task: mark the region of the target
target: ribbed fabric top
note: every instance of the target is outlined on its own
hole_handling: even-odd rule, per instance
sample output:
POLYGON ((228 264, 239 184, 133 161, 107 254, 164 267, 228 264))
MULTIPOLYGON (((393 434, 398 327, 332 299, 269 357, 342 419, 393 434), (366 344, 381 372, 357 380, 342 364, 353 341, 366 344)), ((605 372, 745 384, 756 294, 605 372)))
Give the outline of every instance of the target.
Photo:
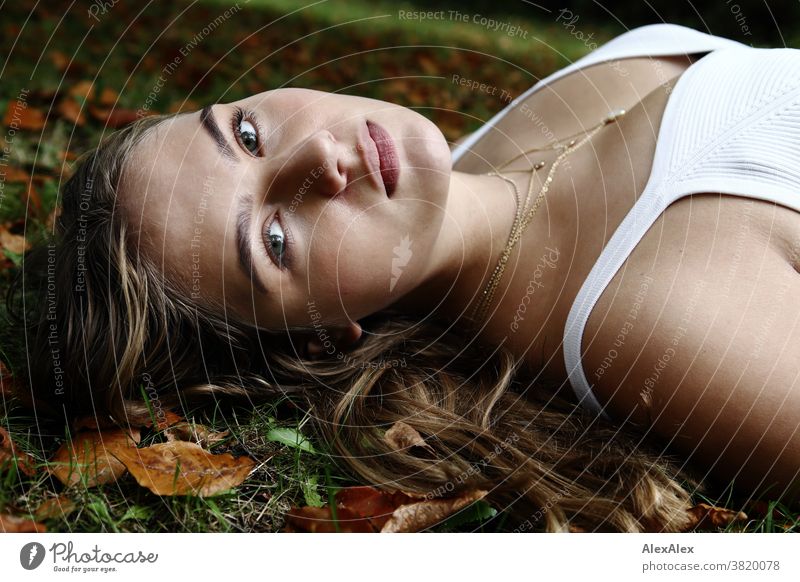
POLYGON ((800 49, 759 49, 742 46, 714 51, 693 64, 678 80, 666 106, 660 128, 650 177, 640 197, 618 227, 599 257, 573 303, 564 331, 564 356, 570 382, 578 398, 590 409, 600 413, 601 407, 592 392, 581 365, 583 331, 592 309, 606 287, 643 236, 669 204, 686 195, 707 192, 723 193, 775 202, 800 212, 800 49))
POLYGON ((589 273, 571 307, 564 330, 564 358, 571 385, 580 402, 594 412, 605 415, 587 380, 582 367, 582 338, 586 323, 601 294, 643 236, 669 204, 686 195, 705 192, 715 192, 767 200, 800 211, 800 49, 759 49, 677 25, 660 24, 641 27, 621 35, 569 66, 543 79, 511 103, 452 152, 453 164, 514 106, 548 83, 574 71, 597 63, 624 58, 709 53, 688 68, 675 85, 663 114, 650 176, 643 192, 616 230, 589 273))

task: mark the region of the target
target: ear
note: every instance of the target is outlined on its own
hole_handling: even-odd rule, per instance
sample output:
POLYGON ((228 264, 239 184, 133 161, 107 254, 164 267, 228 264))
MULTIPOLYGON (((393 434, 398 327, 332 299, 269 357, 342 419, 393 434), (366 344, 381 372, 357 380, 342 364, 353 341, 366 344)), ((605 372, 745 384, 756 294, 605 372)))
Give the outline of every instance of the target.
MULTIPOLYGON (((331 341, 336 350, 345 350, 353 345, 360 339, 363 330, 358 322, 349 322, 346 326, 338 328, 332 332, 332 336, 331 341)), ((330 344, 325 345, 316 332, 310 331, 307 336, 306 347, 306 352, 309 358, 314 359, 321 356, 326 350, 330 350, 330 344)))

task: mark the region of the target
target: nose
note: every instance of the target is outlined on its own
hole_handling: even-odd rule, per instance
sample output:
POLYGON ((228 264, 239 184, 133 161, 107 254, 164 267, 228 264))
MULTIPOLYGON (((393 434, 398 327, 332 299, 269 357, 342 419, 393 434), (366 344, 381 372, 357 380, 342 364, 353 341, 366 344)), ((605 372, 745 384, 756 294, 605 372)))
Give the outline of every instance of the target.
POLYGON ((286 177, 295 193, 304 196, 312 193, 326 197, 333 197, 345 189, 348 178, 345 164, 340 154, 340 147, 332 133, 327 130, 322 130, 309 137, 295 151, 290 154, 281 171, 286 177))

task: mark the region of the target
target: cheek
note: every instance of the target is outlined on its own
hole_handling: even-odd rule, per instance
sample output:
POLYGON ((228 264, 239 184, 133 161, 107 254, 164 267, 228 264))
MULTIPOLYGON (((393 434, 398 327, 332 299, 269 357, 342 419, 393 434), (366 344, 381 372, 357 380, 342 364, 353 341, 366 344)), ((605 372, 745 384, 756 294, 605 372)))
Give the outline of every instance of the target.
POLYGON ((307 287, 313 299, 325 305, 328 318, 348 316, 352 318, 362 317, 383 307, 382 303, 389 294, 389 278, 391 273, 392 251, 391 241, 396 238, 389 228, 382 228, 375 212, 365 211, 352 216, 346 212, 330 213, 321 219, 310 241, 307 270, 307 287))

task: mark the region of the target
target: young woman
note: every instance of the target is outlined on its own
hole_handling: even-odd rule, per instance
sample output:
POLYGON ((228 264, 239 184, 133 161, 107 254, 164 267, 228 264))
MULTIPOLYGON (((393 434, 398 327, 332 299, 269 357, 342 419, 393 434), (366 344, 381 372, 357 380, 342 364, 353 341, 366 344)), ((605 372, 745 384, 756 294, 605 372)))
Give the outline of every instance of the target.
POLYGON ((800 465, 797 308, 788 300, 798 290, 796 244, 800 237, 800 53, 786 49, 757 49, 674 25, 653 25, 629 31, 531 88, 452 152, 437 126, 412 110, 376 100, 295 88, 274 90, 193 113, 143 119, 110 136, 84 160, 64 189, 57 244, 29 256, 18 289, 39 291, 42 300, 29 307, 32 384, 43 404, 68 412, 103 411, 123 423, 145 415, 143 388, 167 406, 195 397, 229 395, 255 399, 291 393, 311 409, 317 430, 353 474, 369 483, 439 496, 477 487, 490 490, 489 500, 532 528, 676 532, 686 525, 691 494, 702 480, 793 502, 800 465), (382 436, 399 419, 420 431, 432 449, 395 451, 382 436))

